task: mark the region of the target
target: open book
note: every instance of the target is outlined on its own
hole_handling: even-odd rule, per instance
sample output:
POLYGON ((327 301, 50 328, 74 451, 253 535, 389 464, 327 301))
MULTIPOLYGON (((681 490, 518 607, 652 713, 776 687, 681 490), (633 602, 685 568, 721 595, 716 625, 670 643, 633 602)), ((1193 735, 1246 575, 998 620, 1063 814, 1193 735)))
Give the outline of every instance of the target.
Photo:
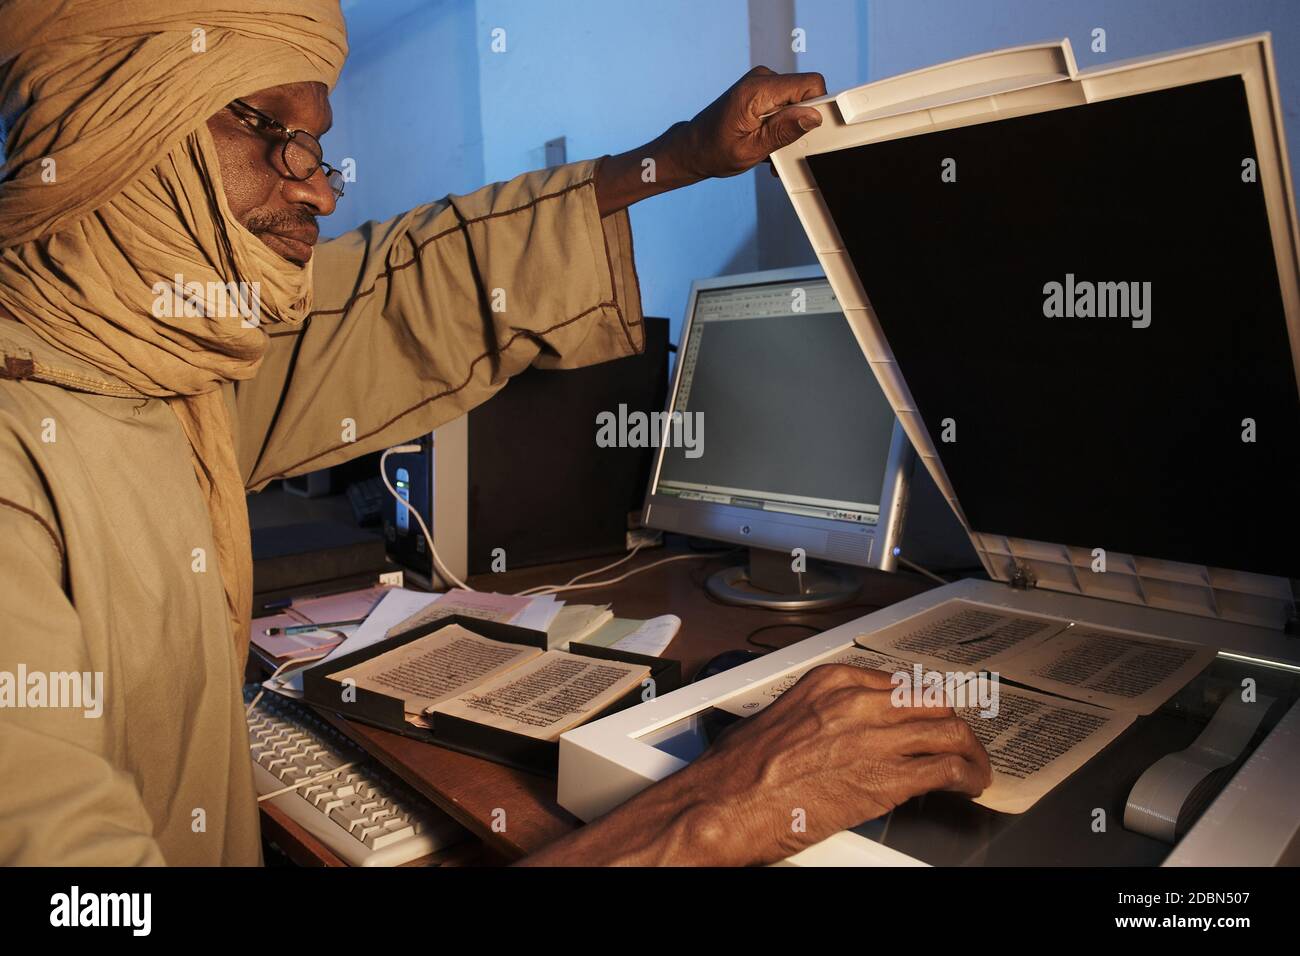
POLYGON ((357 687, 402 700, 408 723, 427 728, 439 713, 542 740, 555 740, 564 732, 580 724, 640 684, 650 673, 648 667, 482 638, 457 624, 452 624, 347 669, 329 674, 332 680, 353 682, 357 687))
POLYGON ((716 704, 717 708, 743 717, 756 713, 777 699, 805 673, 819 664, 840 663, 889 673, 897 689, 914 689, 914 702, 953 706, 989 752, 994 782, 975 802, 998 812, 1022 813, 1120 735, 1137 717, 1152 712, 1206 666, 1215 655, 1213 650, 1048 618, 1011 613, 962 601, 950 601, 892 626, 857 637, 854 647, 837 649, 809 661, 775 681, 753 686, 716 704))

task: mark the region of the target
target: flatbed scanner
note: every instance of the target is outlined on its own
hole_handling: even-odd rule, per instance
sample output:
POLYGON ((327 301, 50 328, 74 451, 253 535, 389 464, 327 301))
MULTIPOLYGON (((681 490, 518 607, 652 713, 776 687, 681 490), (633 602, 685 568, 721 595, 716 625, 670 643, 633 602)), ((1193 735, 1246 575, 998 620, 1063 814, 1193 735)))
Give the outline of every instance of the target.
POLYGON ((945 607, 967 607, 1196 649, 1208 662, 1021 813, 1004 813, 951 794, 931 793, 790 858, 796 864, 1269 865, 1300 862, 1300 664, 1294 587, 1300 575, 1300 242, 1270 39, 1261 35, 1079 71, 1067 40, 970 57, 812 101, 824 123, 772 159, 860 345, 914 448, 970 537, 987 576, 940 587, 562 736, 558 801, 588 821, 689 763, 730 720, 727 704, 945 607), (1145 781, 1165 775, 1161 761, 1219 735, 1224 706, 1247 696, 1258 705, 1232 751, 1207 764, 1161 838, 1123 824, 1145 781))

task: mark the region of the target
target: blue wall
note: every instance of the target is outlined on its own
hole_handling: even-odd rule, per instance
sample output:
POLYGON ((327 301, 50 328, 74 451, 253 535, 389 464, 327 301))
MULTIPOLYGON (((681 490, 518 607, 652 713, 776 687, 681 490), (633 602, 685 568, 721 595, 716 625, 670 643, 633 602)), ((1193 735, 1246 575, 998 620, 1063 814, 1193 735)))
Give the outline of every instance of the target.
MULTIPOLYGON (((569 160, 622 152, 645 143, 679 120, 690 118, 749 69, 746 0, 657 0, 653 4, 596 0, 478 0, 477 13, 484 170, 489 180, 499 180, 544 165, 542 146, 549 139, 565 135, 569 160), (505 29, 506 53, 490 51, 493 29, 505 29)), ((645 313, 672 318, 674 342, 692 277, 755 269, 753 238, 756 225, 751 175, 711 181, 638 204, 630 211, 645 313)))
POLYGON ((356 182, 349 183, 334 215, 322 221, 323 234, 336 235, 371 219, 382 220, 444 195, 471 191, 489 181, 484 174, 478 63, 474 39, 474 4, 468 0, 347 0, 343 6, 348 23, 351 51, 331 100, 335 124, 323 143, 327 160, 338 166, 345 157, 356 161, 356 182))
POLYGON ((795 0, 795 24, 805 32, 806 52, 797 55, 797 70, 822 72, 829 92, 835 92, 868 82, 866 55, 868 47, 867 27, 869 19, 869 0, 795 0))
MULTIPOLYGON (((335 127, 324 143, 332 163, 351 156, 357 163, 357 183, 350 184, 336 214, 322 224, 330 236, 453 192, 465 192, 545 165, 543 143, 564 135, 570 161, 636 148, 679 120, 690 118, 750 68, 746 0, 660 0, 652 6, 599 0, 345 0, 353 50, 333 97, 335 127), (506 52, 491 51, 492 30, 505 29, 506 52)), ((671 318, 675 340, 692 278, 757 268, 755 240, 757 220, 752 174, 709 182, 640 203, 631 212, 645 312, 671 318)))

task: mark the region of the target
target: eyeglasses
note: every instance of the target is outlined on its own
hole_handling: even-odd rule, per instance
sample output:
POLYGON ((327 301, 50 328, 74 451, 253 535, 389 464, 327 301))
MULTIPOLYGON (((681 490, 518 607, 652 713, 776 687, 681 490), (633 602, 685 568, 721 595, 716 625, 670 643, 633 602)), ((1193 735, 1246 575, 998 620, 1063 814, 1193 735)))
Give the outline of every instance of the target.
POLYGON ((227 108, 246 122, 252 117, 262 125, 253 127, 259 131, 270 132, 282 138, 281 159, 289 177, 297 181, 309 180, 319 169, 324 171, 327 184, 336 198, 342 197, 344 190, 344 173, 323 160, 323 151, 318 139, 309 132, 299 129, 290 129, 267 114, 236 98, 227 108))

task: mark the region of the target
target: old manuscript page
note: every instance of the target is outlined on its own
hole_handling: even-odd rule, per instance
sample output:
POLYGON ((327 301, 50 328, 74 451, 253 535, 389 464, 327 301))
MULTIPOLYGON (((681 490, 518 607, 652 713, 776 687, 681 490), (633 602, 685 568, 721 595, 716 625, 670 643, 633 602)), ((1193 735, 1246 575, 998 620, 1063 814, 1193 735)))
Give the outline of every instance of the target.
POLYGON ((439 702, 458 695, 543 653, 540 649, 487 639, 474 634, 459 625, 448 625, 431 634, 329 676, 336 680, 353 679, 357 687, 404 699, 406 714, 418 715, 439 702))
POLYGON ((543 740, 554 740, 563 732, 581 723, 640 684, 651 673, 646 666, 579 656, 558 651, 548 652, 482 686, 431 708, 435 723, 437 715, 445 714, 543 740))
POLYGON ((1212 648, 1134 636, 1082 624, 1069 627, 1045 642, 1028 649, 1003 665, 1002 676, 1045 691, 1113 709, 1145 716, 1160 706, 1211 662, 1217 652, 1212 648))
POLYGON ((1001 611, 964 601, 950 601, 891 626, 857 637, 856 643, 880 652, 922 663, 925 667, 940 670, 998 670, 1002 663, 1029 648, 1040 644, 1069 625, 1067 621, 1001 611))

